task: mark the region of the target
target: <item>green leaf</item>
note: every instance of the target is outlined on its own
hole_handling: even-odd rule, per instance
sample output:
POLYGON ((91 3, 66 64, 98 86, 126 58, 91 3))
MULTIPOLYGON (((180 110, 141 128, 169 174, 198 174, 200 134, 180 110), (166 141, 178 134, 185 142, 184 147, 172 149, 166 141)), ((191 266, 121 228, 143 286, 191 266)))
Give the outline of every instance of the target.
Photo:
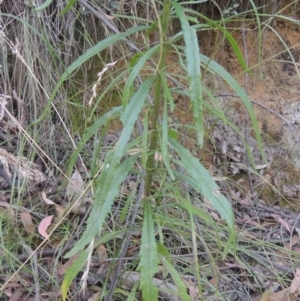
MULTIPOLYGON (((201 13, 196 13, 198 15, 207 22, 207 24, 211 26, 212 27, 216 28, 222 32, 230 44, 231 46, 231 48, 234 52, 241 66, 244 70, 248 70, 248 68, 246 64, 242 53, 239 47, 237 42, 233 37, 231 33, 227 30, 226 30, 225 26, 223 26, 219 25, 219 23, 210 19, 204 15, 200 14, 201 13)), ((199 25, 192 26, 195 28, 201 28, 203 27, 203 23, 199 25)), ((194 11, 188 10, 186 11, 191 12, 195 13, 196 12, 194 11)))
POLYGON ((71 286, 72 282, 78 273, 83 270, 84 264, 85 266, 86 259, 88 255, 88 250, 85 250, 81 252, 79 256, 66 271, 61 287, 62 296, 62 300, 64 301, 66 300, 68 291, 70 286, 71 286))
POLYGON ((107 162, 111 162, 111 164, 107 164, 101 174, 97 182, 97 189, 95 193, 95 198, 93 208, 87 221, 87 227, 85 231, 80 239, 73 248, 65 256, 65 258, 69 258, 75 254, 80 251, 88 244, 92 241, 97 234, 101 233, 103 225, 105 221, 107 214, 111 212, 111 207, 115 198, 117 197, 121 183, 124 181, 128 173, 132 167, 138 157, 139 156, 132 156, 128 158, 121 164, 117 167, 114 168, 112 163, 109 159, 113 160, 113 151, 108 154, 109 160, 108 158, 107 162))
POLYGON ((96 184, 97 189, 95 195, 94 205, 87 222, 87 228, 84 234, 71 251, 66 254, 66 259, 84 248, 97 234, 101 233, 103 224, 107 215, 110 211, 114 200, 118 193, 121 184, 125 179, 128 173, 139 155, 128 157, 120 166, 120 161, 124 153, 134 127, 134 125, 140 113, 145 101, 147 95, 154 81, 155 77, 148 77, 142 84, 134 95, 121 116, 121 119, 124 126, 122 132, 115 149, 108 152, 107 156, 104 163, 104 167, 96 184))
POLYGON ((143 301, 154 301, 158 299, 158 291, 157 287, 153 284, 152 280, 155 273, 157 272, 159 260, 157 251, 157 247, 155 237, 155 231, 153 223, 151 207, 150 206, 150 200, 145 198, 144 203, 144 212, 143 223, 141 244, 140 253, 140 261, 138 269, 140 270, 141 277, 140 278, 140 287, 142 291, 143 301))
POLYGON ((148 143, 149 129, 148 131, 149 113, 150 109, 148 109, 145 113, 143 125, 144 130, 142 140, 142 166, 145 170, 146 168, 146 167, 148 156, 148 143))
POLYGON ((190 26, 187 18, 184 13, 183 7, 174 1, 172 1, 173 5, 180 20, 184 38, 185 44, 184 50, 186 55, 187 63, 187 67, 189 86, 190 95, 192 106, 193 114, 196 130, 197 139, 200 147, 203 148, 204 139, 203 118, 202 95, 201 74, 199 50, 199 44, 196 30, 190 26))
POLYGON ((167 101, 168 100, 164 99, 164 108, 163 115, 162 130, 161 149, 162 154, 163 162, 166 168, 171 179, 172 180, 174 180, 174 174, 171 168, 170 163, 170 155, 168 147, 168 116, 167 105, 167 101))
POLYGON ((128 101, 130 94, 131 87, 132 87, 136 78, 140 73, 140 72, 144 65, 147 61, 153 54, 159 50, 160 45, 159 44, 151 48, 145 52, 135 65, 130 74, 127 80, 125 85, 122 99, 123 103, 123 105, 126 105, 128 101))
POLYGON ((210 175, 207 169, 200 163, 198 159, 191 154, 190 151, 185 148, 179 143, 171 138, 170 142, 180 157, 181 161, 176 162, 179 164, 188 172, 193 180, 189 183, 194 189, 202 194, 206 198, 207 198, 214 208, 226 222, 229 228, 230 232, 230 236, 229 238, 227 252, 232 246, 235 250, 235 238, 234 221, 234 217, 231 204, 220 192, 219 189, 220 189, 210 175))
POLYGON ((189 214, 193 214, 198 216, 201 220, 205 221, 208 225, 212 225, 214 224, 214 220, 212 219, 210 215, 203 211, 199 208, 190 204, 189 202, 183 202, 179 203, 173 203, 161 205, 158 207, 159 209, 166 208, 175 208, 177 207, 186 210, 189 214))
POLYGON ((68 169, 69 175, 72 170, 77 160, 78 155, 82 150, 89 139, 98 132, 100 128, 104 125, 111 119, 115 117, 122 112, 122 107, 115 107, 110 111, 106 113, 100 118, 90 127, 87 130, 83 136, 77 147, 75 151, 72 155, 69 162, 68 167, 68 169))
POLYGON ((153 83, 154 83, 155 77, 156 76, 149 76, 140 86, 138 90, 134 96, 132 98, 121 117, 121 120, 125 127, 131 132, 139 114, 144 104, 144 102, 153 83))
POLYGON ((71 74, 73 72, 78 68, 85 62, 92 57, 97 54, 101 51, 107 48, 116 42, 124 40, 126 37, 136 32, 145 30, 150 27, 146 26, 139 26, 131 28, 130 28, 124 32, 112 35, 102 40, 94 46, 90 48, 83 54, 71 64, 61 76, 60 79, 62 82, 68 78, 71 74))
POLYGON ((262 143, 256 115, 250 100, 249 100, 248 96, 244 90, 233 77, 230 73, 226 71, 223 67, 216 62, 212 60, 208 57, 202 54, 199 54, 202 62, 202 64, 204 64, 206 68, 210 69, 213 73, 217 74, 222 77, 241 99, 247 109, 252 122, 252 124, 255 134, 258 145, 264 161, 266 161, 264 150, 262 143))

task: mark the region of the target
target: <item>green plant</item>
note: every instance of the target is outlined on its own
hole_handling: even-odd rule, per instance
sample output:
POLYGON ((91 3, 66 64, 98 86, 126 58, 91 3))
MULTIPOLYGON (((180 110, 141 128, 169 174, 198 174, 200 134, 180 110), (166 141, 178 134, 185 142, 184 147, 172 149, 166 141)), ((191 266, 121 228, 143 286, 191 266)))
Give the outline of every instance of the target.
MULTIPOLYGON (((88 33, 89 12, 74 7, 77 1, 69 1, 65 9, 59 7, 61 20, 69 14, 74 17, 71 29, 75 32, 73 37, 76 45, 66 58, 79 57, 73 61, 64 60, 57 54, 67 52, 67 43, 52 43, 55 36, 42 22, 33 24, 14 17, 31 35, 24 35, 24 47, 29 50, 32 40, 45 51, 46 63, 39 57, 36 61, 30 50, 26 55, 21 74, 29 73, 29 77, 24 76, 17 89, 21 91, 25 84, 24 96, 30 98, 30 120, 18 153, 23 154, 27 139, 35 146, 28 152, 28 156, 42 155, 45 149, 47 159, 55 158, 50 165, 62 174, 65 180, 60 186, 59 194, 63 194, 66 184, 79 161, 86 169, 86 189, 72 204, 68 204, 49 235, 49 241, 56 235, 77 243, 65 255, 65 259, 78 257, 67 270, 62 283, 45 272, 57 291, 60 286, 64 301, 72 298, 74 292, 70 288, 79 272, 89 271, 92 256, 97 248, 104 243, 111 259, 106 277, 101 278, 101 300, 134 298, 138 289, 136 283, 130 295, 126 289, 116 287, 117 278, 124 280, 130 277, 130 272, 136 273, 143 300, 155 300, 166 288, 153 283, 154 276, 159 269, 164 278, 171 277, 177 289, 171 293, 180 295, 182 300, 192 300, 182 275, 193 274, 197 280, 198 298, 204 299, 204 290, 211 285, 207 279, 219 277, 219 263, 234 258, 239 260, 236 250, 256 259, 259 255, 236 243, 236 237, 251 249, 255 244, 242 233, 235 233, 235 222, 230 202, 224 197, 210 172, 206 169, 194 150, 186 144, 185 132, 198 153, 209 147, 209 133, 205 125, 205 118, 214 114, 216 119, 231 127, 238 135, 245 146, 249 156, 249 170, 255 167, 247 141, 237 126, 230 121, 210 89, 203 84, 208 75, 219 78, 236 93, 249 114, 255 138, 262 153, 263 148, 255 115, 247 95, 231 74, 215 61, 213 56, 203 55, 198 36, 211 30, 219 33, 230 46, 244 72, 250 72, 235 38, 226 28, 227 19, 213 20, 199 10, 187 8, 175 1, 151 1, 151 6, 144 6, 140 16, 126 16, 131 28, 121 32, 112 26, 114 34, 97 39, 88 33), (52 139, 42 140, 48 131, 68 138, 71 143, 61 163, 58 154, 59 146, 51 148, 52 139), (172 117, 177 107, 176 100, 178 96, 186 98, 191 107, 191 113, 186 124, 172 117), (72 208, 84 198, 89 193, 94 202, 91 209, 84 217, 75 215, 72 208), (123 259, 134 240, 139 249, 125 266, 123 259), (114 143, 106 144, 105 137, 113 130, 119 134, 114 143), (170 69, 169 54, 176 58, 174 65, 180 67, 181 75, 170 69), (91 89, 95 94, 88 103, 85 97, 91 89), (172 24, 180 24, 180 29, 172 33, 172 24), (127 183, 133 187, 129 193, 124 193, 127 183), (65 218, 69 221, 63 230, 61 226, 65 218), (54 115, 59 121, 59 125, 51 120, 54 115), (92 85, 99 68, 97 82, 92 85), (127 47, 136 52, 126 51, 127 47)), ((20 250, 7 237, 14 227, 1 215, 1 244, 5 257, 11 258, 12 267, 23 267, 16 253, 20 250)), ((260 12, 253 0, 247 6, 254 15, 259 35, 259 57, 261 53, 263 28, 260 12)), ((22 200, 24 190, 18 190, 17 205, 38 209, 39 201, 33 198, 22 200)), ((48 240, 40 241, 40 237, 36 235, 34 245, 37 251, 48 240)), ((125 16, 115 15, 119 18, 115 23, 125 25, 125 16)), ((243 258, 242 262, 252 274, 250 264, 243 258)), ((66 250, 61 251, 55 258, 56 263, 66 250)), ((45 12, 45 6, 36 9, 36 13, 45 12)), ((140 1, 135 8, 146 5, 146 1, 140 1)), ((27 260, 37 261, 32 252, 27 260)), ((267 245, 272 253, 279 248, 267 245)), ((217 285, 213 288, 216 295, 220 294, 217 285)), ((12 73, 17 77, 18 63, 12 73)), ((282 40, 289 54, 288 45, 282 40)), ((22 240, 24 235, 19 235, 17 239, 22 240)), ((12 204, 15 195, 11 194, 12 204)))
MULTIPOLYGON (((143 110, 151 117, 146 123, 142 139, 147 141, 148 134, 150 144, 145 143, 141 151, 143 167, 145 172, 145 187, 143 201, 143 224, 139 268, 141 275, 141 288, 144 300, 155 300, 157 296, 157 288, 152 283, 153 276, 157 270, 160 259, 155 234, 156 214, 153 205, 157 201, 158 195, 153 192, 153 180, 156 176, 157 164, 163 164, 168 171, 166 175, 171 181, 182 180, 210 201, 214 208, 228 224, 228 241, 223 252, 223 256, 234 252, 235 244, 234 219, 230 203, 219 191, 218 187, 208 172, 201 164, 179 141, 180 137, 176 131, 168 126, 168 108, 175 107, 166 82, 168 74, 166 63, 166 53, 168 49, 175 48, 182 63, 186 62, 186 77, 189 84, 188 95, 192 104, 194 119, 194 127, 199 145, 203 148, 204 140, 203 117, 203 105, 201 82, 201 66, 210 71, 215 72, 222 76, 227 82, 240 95, 250 114, 258 140, 260 141, 256 120, 251 104, 246 95, 230 74, 215 62, 199 52, 196 28, 202 24, 191 25, 181 5, 173 1, 164 1, 161 14, 156 11, 157 19, 157 27, 139 27, 130 29, 123 33, 112 35, 90 49, 72 64, 61 77, 59 83, 53 93, 53 97, 63 81, 85 61, 100 51, 136 32, 147 30, 158 30, 160 38, 160 44, 140 53, 138 59, 134 58, 122 96, 122 108, 115 109, 95 123, 92 127, 88 129, 70 162, 70 169, 74 164, 76 157, 90 137, 118 111, 123 127, 121 134, 115 148, 107 153, 99 178, 95 182, 95 202, 87 223, 86 230, 75 246, 65 257, 69 258, 79 252, 86 255, 86 247, 94 242, 95 237, 101 233, 107 217, 110 213, 113 203, 119 192, 119 187, 132 169, 140 154, 132 156, 126 156, 128 144, 133 132, 134 126, 143 110), (154 74, 146 75, 135 91, 135 83, 146 61, 156 65, 154 74), (174 37, 168 35, 169 17, 180 19, 182 32, 174 37), (152 86, 154 91, 153 107, 144 102, 151 93, 152 86), (184 48, 175 43, 182 37, 186 43, 184 48), (157 154, 162 154, 162 163, 158 163, 156 158, 157 154), (174 170, 175 165, 181 167, 181 174, 174 170), (162 122, 159 122, 161 109, 163 109, 162 122), (170 14, 170 7, 174 8, 172 16, 170 14)), ((200 209, 196 209, 189 199, 181 204, 172 204, 187 211, 190 216, 191 229, 194 229, 194 215, 211 222, 209 215, 200 209)), ((242 56, 236 43, 229 33, 214 22, 206 18, 210 26, 221 29, 230 42, 242 64, 242 56)), ((69 268, 68 276, 63 284, 63 295, 65 300, 70 281, 78 272, 78 265, 69 268)), ((197 246, 195 234, 193 230, 193 249, 196 253, 197 246)), ((183 299, 188 298, 183 288, 179 293, 183 299)), ((79 260, 83 266, 85 256, 81 255, 79 260)), ((196 270, 200 270, 195 255, 196 270)), ((159 202, 156 210, 160 211, 159 202)))

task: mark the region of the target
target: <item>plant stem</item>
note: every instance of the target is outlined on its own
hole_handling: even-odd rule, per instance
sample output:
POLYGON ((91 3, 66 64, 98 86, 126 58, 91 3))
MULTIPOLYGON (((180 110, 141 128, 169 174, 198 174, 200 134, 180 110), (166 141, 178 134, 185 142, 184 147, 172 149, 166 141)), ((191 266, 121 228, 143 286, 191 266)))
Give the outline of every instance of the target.
POLYGON ((160 56, 156 77, 155 90, 154 104, 152 112, 151 125, 152 129, 149 150, 149 156, 147 162, 146 168, 145 191, 145 197, 150 196, 155 162, 155 153, 157 149, 158 136, 158 132, 157 125, 158 127, 159 110, 161 102, 162 88, 162 82, 165 78, 165 72, 166 48, 167 34, 170 15, 170 8, 171 4, 170 0, 164 1, 160 30, 161 43, 160 56))

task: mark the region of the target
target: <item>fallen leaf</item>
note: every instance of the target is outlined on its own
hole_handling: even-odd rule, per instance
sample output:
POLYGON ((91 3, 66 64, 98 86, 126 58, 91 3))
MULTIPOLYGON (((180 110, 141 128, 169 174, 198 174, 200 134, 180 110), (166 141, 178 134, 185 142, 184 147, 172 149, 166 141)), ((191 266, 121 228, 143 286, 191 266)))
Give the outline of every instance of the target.
POLYGON ((100 244, 96 249, 96 251, 100 261, 100 263, 102 262, 101 259, 103 258, 107 258, 108 256, 107 251, 104 245, 102 244, 100 244))
MULTIPOLYGON (((84 183, 82 178, 79 172, 76 170, 73 174, 66 188, 66 194, 69 199, 70 200, 71 200, 76 197, 79 197, 80 195, 84 190, 84 183)), ((83 201, 83 198, 78 198, 73 206, 71 211, 75 213, 77 213, 77 212, 81 205, 83 201)))
POLYGON ((290 289, 290 293, 292 293, 298 295, 300 294, 300 268, 297 268, 295 272, 294 278, 291 284, 290 289))
POLYGON ((45 192, 43 190, 42 192, 42 200, 47 204, 52 205, 56 205, 53 201, 48 198, 47 197, 45 192))
MULTIPOLYGON (((288 242, 285 244, 284 245, 285 249, 289 250, 293 250, 292 249, 299 241, 299 235, 297 234, 298 235, 293 235, 290 240, 290 242, 288 242)), ((294 251, 295 253, 295 250, 294 251)))
POLYGON ((51 224, 53 217, 54 216, 48 216, 44 218, 40 223, 38 227, 38 231, 43 237, 47 238, 48 236, 48 235, 46 231, 51 224))
POLYGON ((79 172, 76 170, 73 174, 66 188, 66 195, 71 198, 78 194, 82 193, 84 189, 84 183, 82 178, 79 172))
POLYGON ((290 227, 286 221, 282 219, 279 215, 274 214, 270 215, 279 223, 289 232, 291 233, 291 231, 290 227))
POLYGON ((36 233, 36 230, 32 220, 32 218, 29 212, 24 211, 20 213, 20 217, 24 227, 27 233, 27 234, 32 235, 30 234, 36 233))
POLYGON ((20 297, 24 294, 25 289, 23 288, 18 288, 18 289, 14 291, 12 295, 10 296, 9 301, 17 301, 22 300, 24 299, 20 297))
POLYGON ((192 277, 185 277, 182 279, 188 289, 189 293, 190 296, 192 300, 196 300, 198 298, 199 294, 199 289, 192 277))
POLYGON ((252 301, 287 301, 292 301, 295 299, 291 298, 291 297, 288 292, 287 289, 284 289, 278 292, 274 292, 266 291, 263 295, 253 298, 252 301))
POLYGON ((58 215, 59 216, 63 215, 65 209, 62 206, 58 205, 48 198, 47 197, 45 192, 43 190, 42 193, 42 199, 45 203, 49 205, 53 205, 54 206, 56 211, 58 215))
POLYGON ((95 301, 99 300, 99 299, 101 292, 98 292, 94 294, 87 300, 90 301, 95 301))

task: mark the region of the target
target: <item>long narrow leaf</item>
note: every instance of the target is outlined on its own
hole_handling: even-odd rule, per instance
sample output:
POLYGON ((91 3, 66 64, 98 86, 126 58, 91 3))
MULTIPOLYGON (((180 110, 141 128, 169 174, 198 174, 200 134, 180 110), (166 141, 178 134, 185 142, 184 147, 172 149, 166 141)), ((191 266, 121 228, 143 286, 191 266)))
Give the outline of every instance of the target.
POLYGON ((44 9, 45 9, 52 4, 53 0, 46 0, 44 3, 37 7, 35 9, 36 12, 40 11, 44 9))
POLYGON ((79 256, 73 263, 66 271, 64 279, 61 286, 62 300, 64 301, 66 300, 68 291, 70 286, 71 286, 72 282, 76 276, 83 268, 85 264, 87 256, 88 256, 88 250, 85 250, 81 252, 79 256))
MULTIPOLYGON (((248 68, 245 62, 243 55, 237 42, 232 35, 227 29, 226 31, 226 27, 221 25, 217 22, 210 19, 204 15, 194 11, 188 10, 187 11, 198 15, 207 22, 208 26, 211 27, 216 28, 222 32, 230 44, 232 49, 234 52, 241 66, 244 70, 248 70, 248 68)), ((198 24, 193 26, 195 29, 200 27, 200 29, 203 29, 203 27, 207 27, 207 25, 200 24, 199 26, 198 24)))
POLYGON ((230 73, 226 71, 223 67, 216 62, 212 60, 208 57, 200 53, 199 55, 203 64, 214 73, 215 73, 222 77, 232 88, 241 99, 247 109, 252 122, 252 124, 256 137, 260 151, 264 160, 265 161, 266 161, 265 154, 263 150, 264 149, 262 143, 260 133, 256 116, 252 105, 245 91, 244 90, 233 77, 230 73))
POLYGON ((120 185, 125 179, 128 173, 129 172, 138 156, 132 156, 127 159, 120 165, 114 169, 109 166, 102 172, 97 184, 98 187, 95 194, 95 202, 93 208, 87 221, 87 227, 80 240, 76 244, 73 249, 66 254, 64 258, 68 258, 72 256, 83 249, 87 244, 91 242, 98 233, 101 233, 103 225, 105 221, 107 214, 111 211, 111 207, 115 198, 118 194, 120 185))
POLYGON ((227 252, 232 246, 235 250, 235 238, 234 221, 234 217, 231 204, 220 192, 218 186, 212 178, 207 170, 199 161, 199 160, 190 153, 190 151, 185 148, 179 143, 173 139, 169 139, 171 144, 174 148, 180 157, 181 161, 177 162, 189 173, 191 178, 195 181, 190 183, 195 190, 199 192, 205 197, 207 198, 214 208, 226 222, 230 231, 230 235, 227 246, 227 252))
POLYGON ((133 156, 127 159, 120 165, 120 161, 125 151, 126 146, 129 140, 136 121, 140 113, 146 98, 155 78, 156 77, 148 77, 139 88, 127 106, 121 117, 124 127, 116 147, 114 151, 109 151, 104 164, 105 168, 101 173, 99 178, 96 184, 97 188, 95 195, 95 200, 93 209, 87 222, 87 228, 84 234, 71 251, 66 254, 67 258, 71 256, 84 248, 97 234, 101 233, 103 224, 107 215, 110 211, 114 200, 118 193, 120 185, 125 179, 128 173, 138 156, 133 156))
POLYGON ((181 279, 181 277, 177 271, 169 261, 162 258, 162 260, 161 260, 166 268, 167 268, 170 274, 173 279, 175 284, 178 289, 178 291, 177 293, 180 297, 182 301, 190 301, 192 300, 190 296, 187 293, 187 288, 186 286, 181 279))
POLYGON ((157 287, 153 284, 152 280, 155 273, 157 272, 159 260, 157 251, 157 247, 155 239, 155 231, 152 217, 152 213, 149 200, 145 200, 144 205, 144 214, 143 223, 141 244, 140 253, 140 260, 139 269, 141 274, 140 281, 140 287, 142 291, 143 301, 153 301, 157 300, 158 296, 158 291, 157 287))
POLYGON ((200 65, 199 46, 196 30, 190 26, 187 18, 184 13, 183 7, 179 4, 172 0, 172 3, 180 20, 184 38, 185 44, 184 50, 186 55, 187 63, 187 67, 189 86, 190 95, 192 106, 193 114, 196 130, 197 139, 200 147, 202 148, 204 141, 203 117, 202 98, 201 73, 200 65))
POLYGON ((149 26, 138 26, 136 27, 130 28, 124 32, 112 35, 102 40, 94 46, 90 48, 83 54, 72 63, 61 76, 59 80, 63 81, 74 71, 90 58, 97 54, 101 51, 107 48, 113 44, 117 42, 122 40, 128 36, 137 32, 145 30, 149 28, 149 26))
POLYGON ((123 104, 127 104, 129 96, 130 96, 130 90, 136 78, 139 74, 144 65, 147 61, 153 54, 159 50, 160 45, 159 44, 155 46, 146 51, 138 61, 133 68, 127 80, 124 88, 123 97, 123 104))
POLYGON ((114 107, 112 110, 106 113, 95 122, 92 126, 88 128, 82 138, 75 151, 72 155, 69 162, 68 169, 69 173, 72 170, 77 159, 78 155, 82 150, 88 140, 99 131, 100 128, 107 123, 110 119, 115 117, 122 112, 122 107, 114 107))

